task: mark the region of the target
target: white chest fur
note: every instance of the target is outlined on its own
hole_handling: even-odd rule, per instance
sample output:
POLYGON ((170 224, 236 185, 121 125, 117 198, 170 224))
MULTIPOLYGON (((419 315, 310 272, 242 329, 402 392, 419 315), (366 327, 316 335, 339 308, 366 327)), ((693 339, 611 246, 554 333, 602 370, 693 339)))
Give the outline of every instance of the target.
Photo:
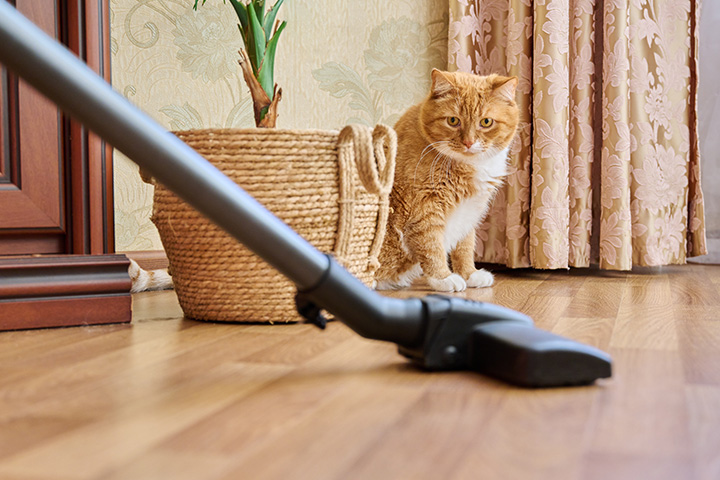
POLYGON ((496 189, 487 182, 491 180, 504 177, 507 172, 506 160, 508 148, 479 163, 475 178, 478 192, 475 196, 462 200, 449 215, 446 224, 443 245, 446 252, 453 250, 458 242, 474 231, 487 212, 496 189))
POLYGON ((486 212, 489 201, 483 202, 479 195, 462 201, 449 216, 447 220, 443 243, 445 251, 449 252, 454 249, 458 242, 467 236, 478 224, 486 212))

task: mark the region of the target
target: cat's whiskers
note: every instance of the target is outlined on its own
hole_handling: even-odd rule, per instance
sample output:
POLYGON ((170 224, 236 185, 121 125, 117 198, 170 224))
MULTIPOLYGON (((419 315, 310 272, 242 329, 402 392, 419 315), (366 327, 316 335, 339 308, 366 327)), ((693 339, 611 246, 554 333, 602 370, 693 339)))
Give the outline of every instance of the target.
POLYGON ((433 160, 433 161, 430 168, 430 173, 431 179, 430 177, 431 184, 434 188, 436 186, 435 177, 435 166, 440 159, 444 159, 444 156, 440 153, 438 152, 433 160))
POLYGON ((442 166, 446 173, 446 177, 449 178, 450 170, 452 166, 453 162, 457 161, 453 155, 455 151, 452 145, 452 141, 449 141, 444 145, 439 150, 441 154, 444 158, 444 162, 442 166))
POLYGON ((449 161, 449 157, 443 155, 440 160, 442 161, 439 165, 438 172, 438 183, 442 182, 446 177, 443 174, 445 173, 447 162, 449 161))
MULTIPOLYGON (((446 177, 449 178, 449 168, 452 162, 452 158, 449 156, 439 151, 432 163, 431 168, 431 184, 435 187, 438 185, 434 178, 435 172, 435 166, 439 160, 443 162, 438 166, 439 173, 446 172, 446 177)), ((442 175, 439 175, 438 182, 442 181, 443 179, 442 175)))
MULTIPOLYGON (((413 182, 413 187, 416 183, 417 177, 417 171, 420 164, 426 155, 430 154, 433 149, 437 152, 439 152, 438 148, 433 148, 437 145, 442 144, 448 144, 449 141, 442 140, 435 142, 431 143, 425 147, 421 153, 421 155, 416 164, 416 167, 414 171, 413 182)), ((437 159, 437 156, 434 158, 437 159)))
POLYGON ((431 143, 426 146, 421 153, 421 158, 425 156, 427 151, 431 149, 435 145, 442 143, 446 143, 449 141, 441 140, 440 141, 434 142, 431 143))
POLYGON ((452 159, 449 157, 447 157, 447 159, 445 163, 446 168, 445 170, 446 176, 449 180, 451 178, 451 174, 450 169, 451 169, 452 159))

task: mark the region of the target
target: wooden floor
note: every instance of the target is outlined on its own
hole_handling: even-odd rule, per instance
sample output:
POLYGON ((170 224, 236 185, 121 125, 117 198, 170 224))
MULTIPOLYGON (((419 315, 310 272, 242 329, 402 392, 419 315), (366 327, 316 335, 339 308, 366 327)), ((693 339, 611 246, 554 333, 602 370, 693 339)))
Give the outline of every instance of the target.
POLYGON ((275 326, 212 324, 183 320, 173 292, 147 293, 134 297, 134 324, 0 333, 0 480, 74 479, 310 479, 537 479, 572 480, 720 479, 720 266, 693 265, 641 271, 630 274, 592 271, 554 272, 498 272, 494 288, 468 292, 468 297, 514 308, 531 315, 540 327, 607 350, 614 358, 614 378, 586 387, 526 391, 471 373, 426 374, 409 367, 391 345, 362 339, 337 322, 323 332, 306 325, 275 326))

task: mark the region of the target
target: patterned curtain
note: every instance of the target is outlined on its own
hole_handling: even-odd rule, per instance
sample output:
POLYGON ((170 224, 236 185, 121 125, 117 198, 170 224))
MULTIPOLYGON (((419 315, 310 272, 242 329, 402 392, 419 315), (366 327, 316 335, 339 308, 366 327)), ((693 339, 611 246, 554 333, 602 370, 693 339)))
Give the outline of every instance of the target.
POLYGON ((587 267, 596 262, 603 269, 628 270, 633 267, 684 263, 687 257, 705 254, 704 208, 700 180, 696 106, 699 0, 450 0, 449 47, 449 68, 481 74, 496 72, 519 77, 518 99, 521 110, 521 127, 510 157, 510 172, 504 190, 498 194, 486 222, 478 229, 477 261, 499 263, 514 267, 556 268, 587 267))

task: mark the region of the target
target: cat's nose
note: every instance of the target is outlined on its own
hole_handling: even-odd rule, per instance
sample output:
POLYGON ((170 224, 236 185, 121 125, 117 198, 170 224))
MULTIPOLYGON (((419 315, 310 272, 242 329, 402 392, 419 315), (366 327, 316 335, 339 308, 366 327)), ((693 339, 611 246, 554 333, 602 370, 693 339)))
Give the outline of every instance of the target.
POLYGON ((462 143, 469 149, 470 148, 471 148, 474 142, 467 140, 462 143))

